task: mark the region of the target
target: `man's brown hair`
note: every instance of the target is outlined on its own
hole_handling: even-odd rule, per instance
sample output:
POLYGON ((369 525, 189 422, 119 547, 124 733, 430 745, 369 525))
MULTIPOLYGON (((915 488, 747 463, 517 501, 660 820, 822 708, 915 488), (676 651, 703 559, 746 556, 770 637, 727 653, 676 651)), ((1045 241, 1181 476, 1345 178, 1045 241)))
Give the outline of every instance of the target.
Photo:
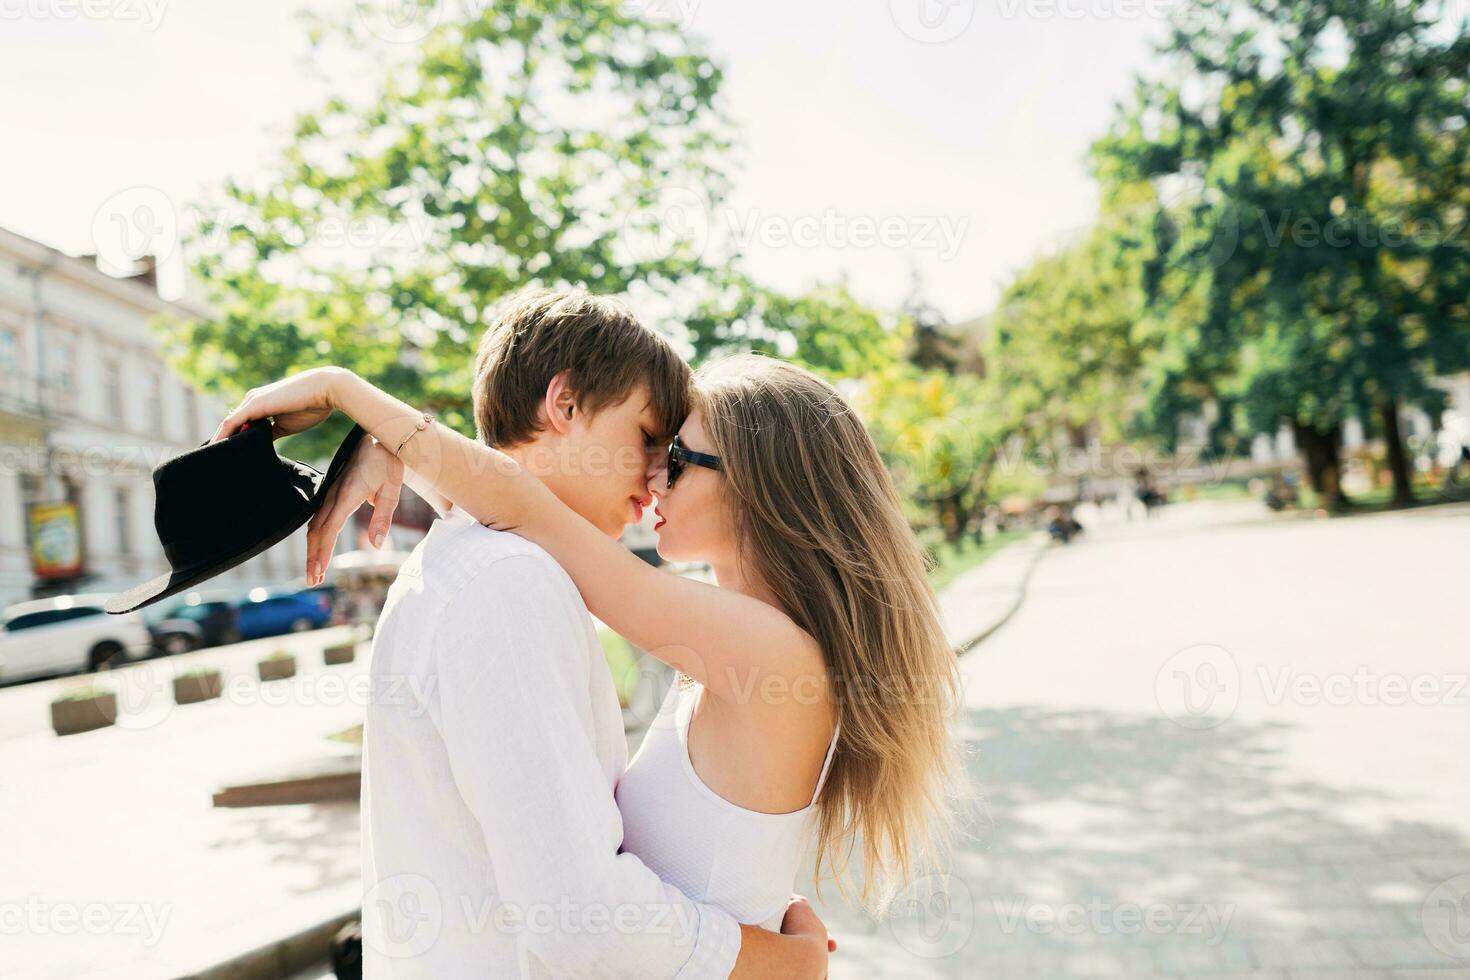
POLYGON ((639 383, 648 383, 660 440, 672 437, 688 412, 691 371, 666 339, 640 323, 620 302, 584 292, 530 289, 513 296, 481 338, 475 364, 473 403, 478 439, 492 446, 512 446, 528 441, 539 431, 538 414, 551 380, 562 371, 570 372, 569 381, 579 409, 590 414, 625 400, 639 383))

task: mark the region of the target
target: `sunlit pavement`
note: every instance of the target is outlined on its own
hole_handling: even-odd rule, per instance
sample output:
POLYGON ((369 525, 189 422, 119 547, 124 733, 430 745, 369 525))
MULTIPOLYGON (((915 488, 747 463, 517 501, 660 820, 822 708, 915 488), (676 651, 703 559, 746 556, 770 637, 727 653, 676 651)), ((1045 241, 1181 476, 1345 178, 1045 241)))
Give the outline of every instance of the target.
POLYGON ((876 926, 827 904, 823 914, 843 945, 832 964, 837 977, 1119 977, 1392 978, 1470 978, 1470 623, 1470 507, 1336 520, 1269 521, 1252 503, 1168 508, 1147 522, 1111 525, 1043 558, 1017 616, 962 661, 967 691, 962 731, 978 802, 946 898, 915 889, 896 904, 894 916, 876 926))
POLYGON ((336 628, 152 661, 96 678, 120 690, 122 706, 117 727, 58 738, 50 731, 36 692, 78 683, 78 678, 0 690, 0 714, 28 732, 0 741, 0 821, 6 844, 0 861, 1 977, 177 977, 217 963, 355 907, 360 898, 357 802, 236 809, 213 808, 210 794, 222 785, 327 754, 351 752, 350 747, 324 737, 363 720, 368 643, 362 643, 352 664, 324 667, 320 649, 348 638, 347 628, 336 628), (167 684, 173 668, 216 665, 225 669, 225 695, 216 701, 174 707, 167 684), (255 661, 277 647, 297 653, 298 677, 261 685, 254 679, 255 661), (41 730, 13 716, 24 709, 42 712, 41 730))
MULTIPOLYGON (((879 925, 836 910, 831 892, 822 913, 841 942, 833 977, 1228 977, 1446 979, 1470 974, 1470 707, 1467 602, 1470 508, 1327 521, 1271 521, 1253 504, 1170 507, 1146 522, 1109 524, 1042 558, 1015 618, 962 660, 967 692, 962 731, 979 797, 947 900, 915 890, 879 925)), ((170 708, 148 700, 118 728, 57 739, 45 726, 45 702, 77 678, 0 690, 0 822, 8 845, 0 864, 4 977, 152 977, 180 975, 354 907, 359 897, 356 804, 213 809, 209 794, 223 783, 334 749, 322 736, 362 720, 349 679, 366 671, 367 643, 353 665, 323 668, 318 651, 342 631, 321 632, 156 661, 118 674, 135 694, 157 687, 170 667, 220 662, 237 678, 220 702, 170 708), (301 679, 272 683, 269 700, 249 678, 256 659, 277 646, 299 647, 301 679)), ((1005 588, 1004 564, 987 565, 958 581, 945 609, 960 630, 956 596, 1005 588)))

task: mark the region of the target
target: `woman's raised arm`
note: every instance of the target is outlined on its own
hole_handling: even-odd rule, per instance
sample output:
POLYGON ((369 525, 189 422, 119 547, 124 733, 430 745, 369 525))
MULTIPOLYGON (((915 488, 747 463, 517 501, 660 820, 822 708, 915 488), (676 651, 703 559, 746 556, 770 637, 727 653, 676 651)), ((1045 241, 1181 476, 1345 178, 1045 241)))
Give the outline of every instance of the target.
POLYGON ((592 613, 649 654, 702 683, 718 699, 750 704, 823 697, 825 672, 818 644, 782 612, 755 598, 654 569, 559 500, 552 491, 507 454, 436 423, 424 423, 424 414, 345 369, 321 367, 253 391, 221 424, 216 439, 255 419, 273 416, 279 429, 284 418, 311 418, 323 408, 342 410, 389 450, 396 448, 403 464, 482 524, 521 535, 541 546, 568 572, 592 613))

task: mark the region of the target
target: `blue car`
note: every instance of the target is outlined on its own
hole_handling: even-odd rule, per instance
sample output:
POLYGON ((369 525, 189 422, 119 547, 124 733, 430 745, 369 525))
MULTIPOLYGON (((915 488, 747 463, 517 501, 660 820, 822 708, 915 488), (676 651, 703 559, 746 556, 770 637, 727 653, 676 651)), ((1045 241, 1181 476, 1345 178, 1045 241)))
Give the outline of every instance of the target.
POLYGON ((239 637, 246 640, 314 629, 327 625, 331 617, 330 605, 320 594, 310 591, 266 593, 257 591, 238 604, 236 622, 239 637))

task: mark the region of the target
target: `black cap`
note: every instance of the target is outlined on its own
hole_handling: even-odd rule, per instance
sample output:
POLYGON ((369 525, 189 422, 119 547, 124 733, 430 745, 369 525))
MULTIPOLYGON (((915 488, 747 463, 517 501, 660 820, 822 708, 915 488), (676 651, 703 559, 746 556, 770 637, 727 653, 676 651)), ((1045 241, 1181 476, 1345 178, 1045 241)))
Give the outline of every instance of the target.
POLYGON ((274 448, 271 419, 260 419, 219 442, 205 443, 154 468, 155 528, 172 571, 110 598, 104 608, 114 614, 134 611, 212 578, 262 553, 307 523, 320 507, 330 487, 340 478, 365 430, 355 425, 335 452, 325 475, 307 464, 278 456, 274 448))

